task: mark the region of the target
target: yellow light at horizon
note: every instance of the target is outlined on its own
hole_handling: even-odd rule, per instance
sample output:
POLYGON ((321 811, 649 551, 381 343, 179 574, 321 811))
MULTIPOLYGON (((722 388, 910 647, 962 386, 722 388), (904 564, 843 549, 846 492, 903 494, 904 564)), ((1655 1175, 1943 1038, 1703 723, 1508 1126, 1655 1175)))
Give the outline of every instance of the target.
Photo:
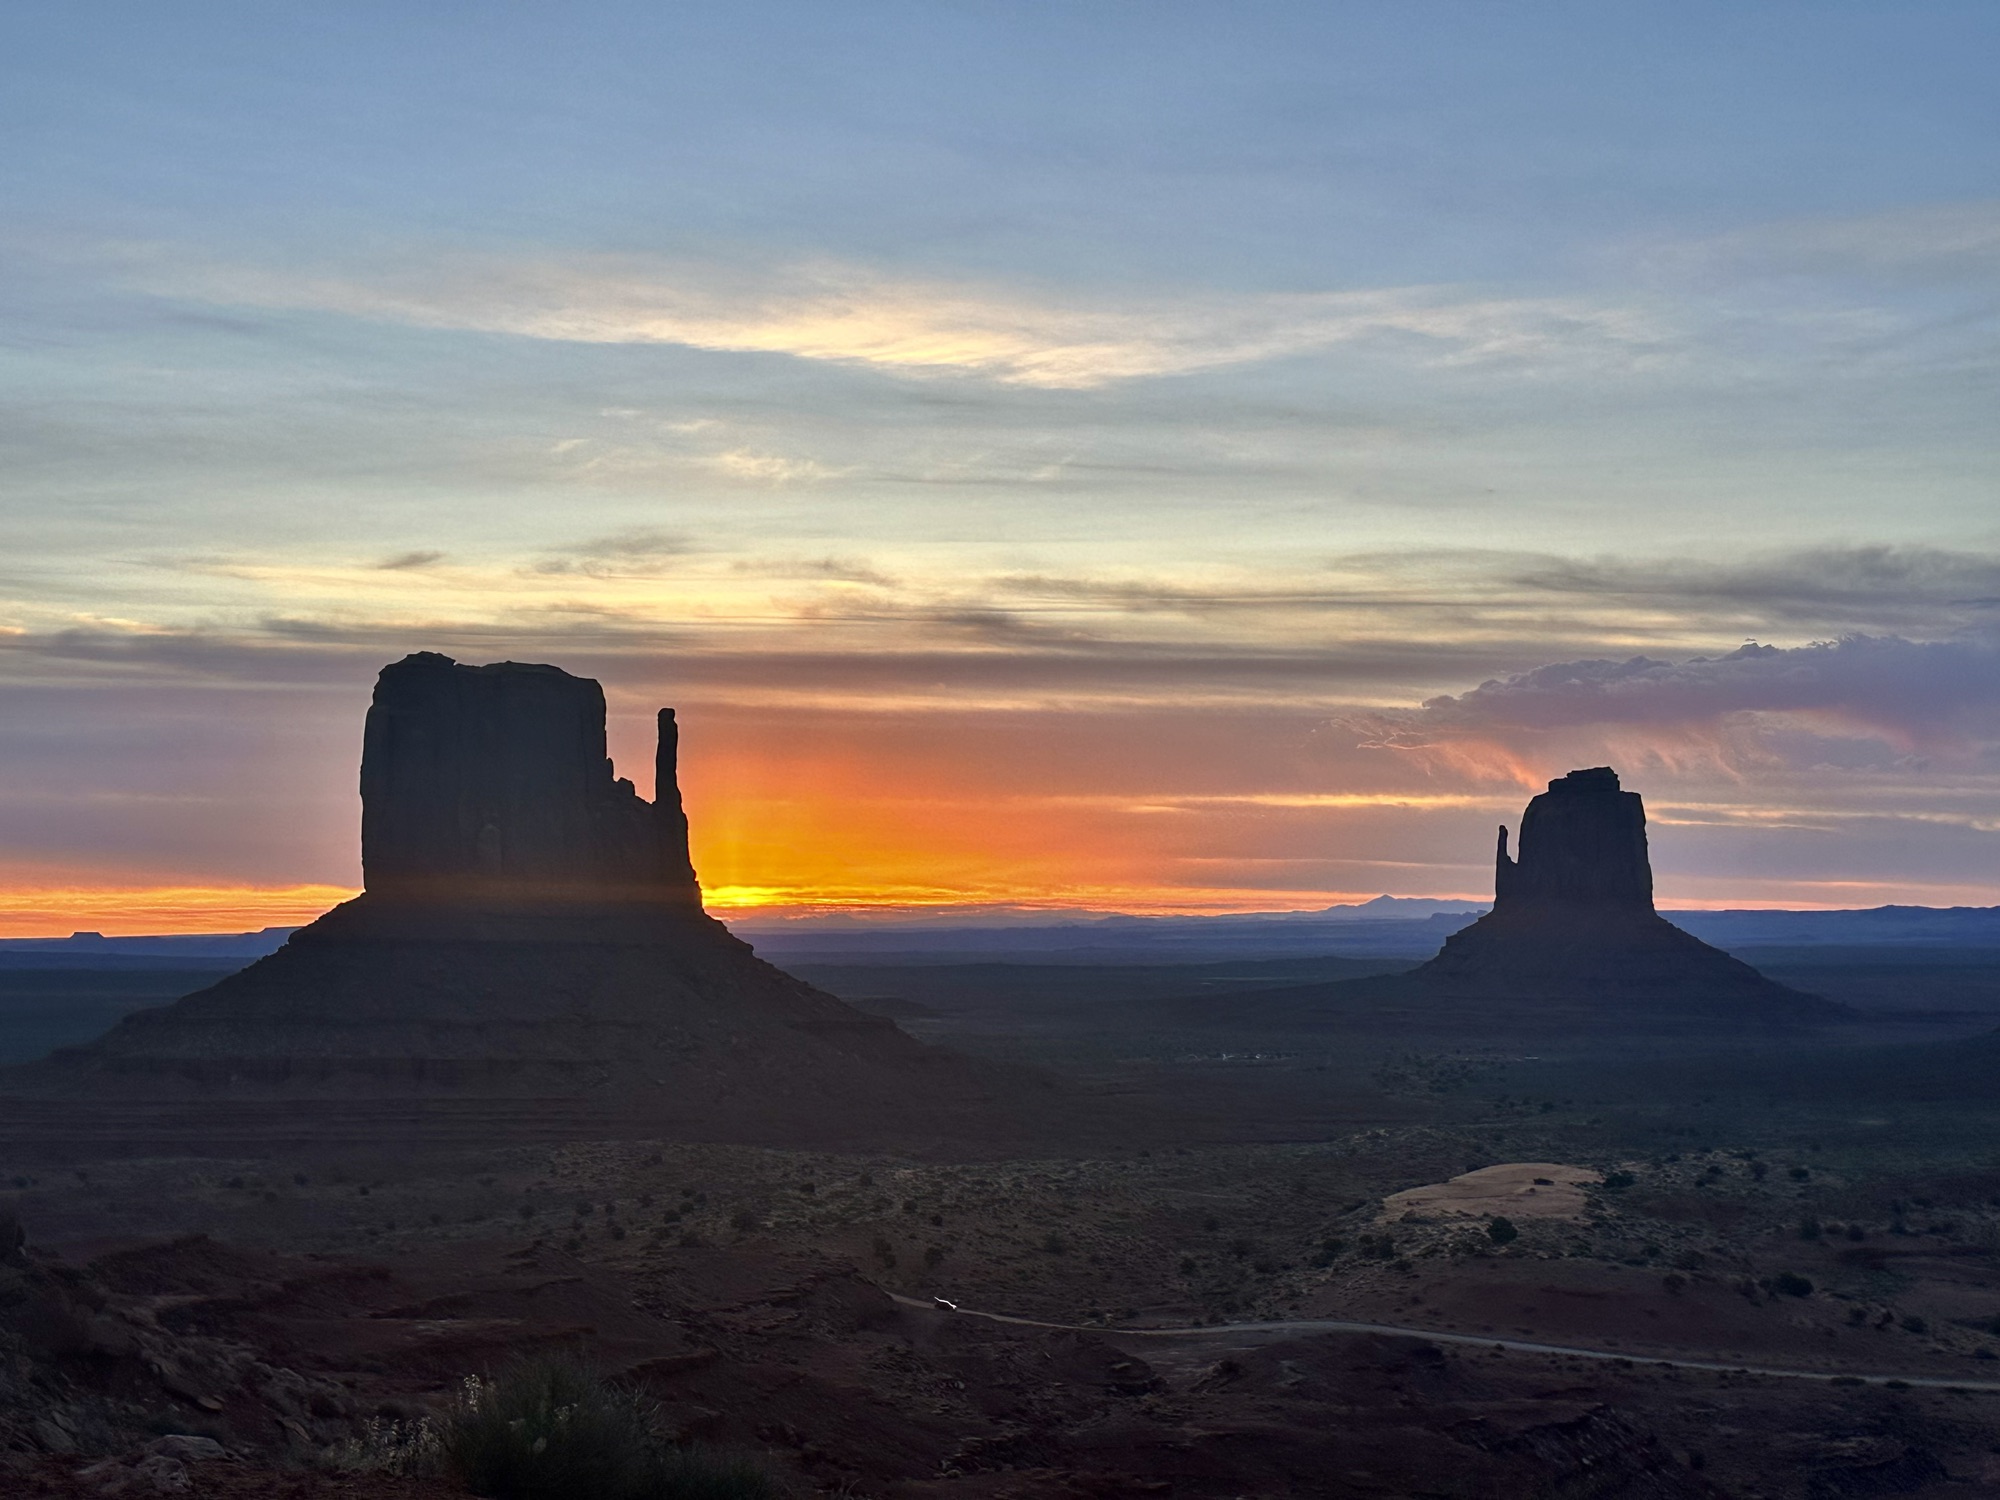
POLYGON ((79 931, 95 931, 111 937, 180 933, 227 933, 304 924, 360 893, 349 887, 307 884, 282 887, 205 886, 0 888, 0 937, 61 938, 79 931))

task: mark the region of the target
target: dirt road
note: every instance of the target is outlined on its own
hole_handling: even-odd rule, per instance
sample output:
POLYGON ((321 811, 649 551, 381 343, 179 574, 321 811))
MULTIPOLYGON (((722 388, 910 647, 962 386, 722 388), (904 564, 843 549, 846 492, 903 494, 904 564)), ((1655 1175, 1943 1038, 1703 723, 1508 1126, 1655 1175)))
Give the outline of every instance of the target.
POLYGON ((960 1308, 949 1311, 936 1308, 931 1301, 892 1294, 896 1303, 943 1317, 975 1317, 1013 1326, 1092 1333, 1106 1338, 1196 1341, 1220 1353, 1314 1333, 1352 1333, 1414 1338, 1436 1343, 1540 1355, 1552 1355, 1624 1364, 1798 1380, 1904 1386, 2000 1394, 2000 1380, 1963 1379, 1930 1375, 1784 1368, 1725 1361, 1648 1355, 1442 1331, 1410 1326, 1326 1319, 1308 1319, 1234 1323, 1178 1328, 1137 1328, 1062 1324, 960 1308))

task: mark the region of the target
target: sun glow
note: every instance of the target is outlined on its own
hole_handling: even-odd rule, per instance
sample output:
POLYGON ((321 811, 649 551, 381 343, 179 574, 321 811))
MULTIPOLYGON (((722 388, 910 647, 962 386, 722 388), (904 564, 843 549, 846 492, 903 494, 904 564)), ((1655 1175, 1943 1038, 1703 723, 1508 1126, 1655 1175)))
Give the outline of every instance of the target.
POLYGON ((311 884, 280 887, 212 887, 185 885, 145 887, 75 887, 0 889, 0 937, 65 937, 76 931, 95 931, 107 936, 243 932, 270 926, 300 926, 359 893, 347 887, 311 884))

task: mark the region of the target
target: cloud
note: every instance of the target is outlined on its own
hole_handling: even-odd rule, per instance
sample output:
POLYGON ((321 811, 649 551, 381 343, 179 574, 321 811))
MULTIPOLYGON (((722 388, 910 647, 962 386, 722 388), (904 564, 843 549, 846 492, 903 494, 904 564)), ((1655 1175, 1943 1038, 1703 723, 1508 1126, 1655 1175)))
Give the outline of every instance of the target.
POLYGON ((415 550, 394 555, 375 564, 376 569, 382 571, 403 571, 420 570, 443 560, 446 554, 436 550, 415 550))
POLYGON ((1789 649, 1750 643, 1724 656, 1671 661, 1642 657, 1562 661, 1487 682, 1464 694, 1432 698, 1416 709, 1363 715, 1344 720, 1374 746, 1432 755, 1468 770, 1482 765, 1513 775, 1539 750, 1543 760, 1560 743, 1610 744, 1665 761, 1694 757, 1741 765, 1821 756, 1823 739, 1877 740, 1896 756, 1937 755, 1981 761, 2000 743, 2000 636, 1984 634, 1937 641, 1859 635, 1789 649))
POLYGON ((576 574, 590 577, 653 576, 664 563, 697 551, 695 542, 687 533, 670 529, 640 526, 627 528, 553 551, 530 563, 528 571, 545 576, 576 574))
POLYGON ((1822 630, 1831 625, 1881 628, 1895 621, 1921 629, 1952 620, 1971 622, 2000 609, 2000 554, 1924 547, 1875 545, 1800 549, 1750 557, 1736 563, 1619 559, 1499 560, 1498 574, 1518 587, 1537 592, 1645 600, 1685 611, 1717 606, 1753 610, 1765 621, 1812 621, 1822 630))
POLYGON ((1392 345, 1425 361, 1448 364, 1499 362, 1530 370, 1549 364, 1625 365, 1657 355, 1668 339, 1652 318, 1636 309, 1579 298, 1493 296, 1449 285, 1270 295, 1208 293, 1086 302, 1000 287, 892 276, 852 265, 820 264, 759 273, 709 264, 598 255, 537 259, 439 257, 421 266, 311 275, 255 267, 192 264, 140 253, 127 273, 150 290, 224 305, 320 310, 423 327, 592 344, 662 344, 717 351, 775 353, 910 374, 957 372, 1030 388, 1077 389, 1276 359, 1352 344, 1392 345))
POLYGON ((2000 272, 2000 200, 1977 200, 1905 207, 1869 215, 1778 221, 1657 251, 1656 263, 1669 268, 1716 268, 1755 274, 1882 277, 1928 281, 1966 277, 1990 281, 2000 272))

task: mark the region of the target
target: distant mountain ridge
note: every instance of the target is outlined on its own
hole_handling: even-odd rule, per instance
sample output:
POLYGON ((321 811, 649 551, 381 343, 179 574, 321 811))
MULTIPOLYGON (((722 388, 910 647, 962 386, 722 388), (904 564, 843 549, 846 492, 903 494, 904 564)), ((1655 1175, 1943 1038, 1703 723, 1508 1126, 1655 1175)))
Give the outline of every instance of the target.
POLYGON ((107 937, 95 931, 78 931, 66 938, 24 938, 0 939, 0 954, 47 954, 84 958, 91 956, 196 958, 205 957, 256 959, 277 951, 298 928, 285 925, 248 932, 216 934, 163 934, 107 937))
MULTIPOLYGON (((1490 903, 1382 896, 1367 902, 1304 911, 1193 916, 1153 916, 1118 913, 1044 913, 1040 922, 1016 918, 1001 925, 952 919, 953 910, 933 908, 926 921, 879 920, 840 912, 761 920, 754 914, 727 914, 725 924, 769 955, 847 951, 1035 954, 1098 949, 1166 953, 1193 950, 1360 953, 1424 957, 1488 909, 1490 903)), ((2000 907, 1938 908, 1894 905, 1865 909, 1817 910, 1708 909, 1663 911, 1671 923, 1715 946, 1933 946, 2000 947, 2000 907)), ((71 966, 99 956, 127 965, 133 958, 258 958, 277 951, 297 928, 269 927, 257 931, 227 934, 166 934, 108 937, 88 931, 61 938, 0 938, 0 962, 59 960, 71 966)))

